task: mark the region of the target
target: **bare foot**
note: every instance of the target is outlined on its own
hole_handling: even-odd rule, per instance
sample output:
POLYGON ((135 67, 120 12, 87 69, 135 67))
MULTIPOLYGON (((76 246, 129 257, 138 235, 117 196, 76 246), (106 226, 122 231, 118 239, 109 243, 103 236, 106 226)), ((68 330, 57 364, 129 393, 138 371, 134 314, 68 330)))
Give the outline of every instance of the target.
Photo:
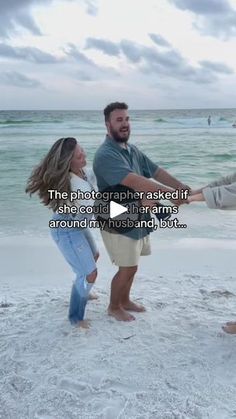
POLYGON ((129 300, 127 303, 122 304, 122 307, 126 310, 137 312, 145 312, 146 310, 144 306, 140 304, 134 303, 134 302, 129 300))
POLYGON ((124 321, 129 322, 135 320, 135 317, 130 314, 127 312, 121 307, 117 309, 111 309, 109 306, 108 310, 108 314, 116 319, 116 320, 120 321, 124 321))
POLYGON ((227 333, 232 334, 236 334, 236 321, 232 321, 234 322, 228 322, 221 328, 227 333))
POLYGON ((94 293, 90 292, 92 293, 89 293, 88 300, 97 300, 98 299, 98 295, 94 293))
POLYGON ((88 320, 81 320, 83 321, 79 321, 78 324, 77 322, 75 326, 78 328, 89 329, 91 325, 91 322, 88 320))

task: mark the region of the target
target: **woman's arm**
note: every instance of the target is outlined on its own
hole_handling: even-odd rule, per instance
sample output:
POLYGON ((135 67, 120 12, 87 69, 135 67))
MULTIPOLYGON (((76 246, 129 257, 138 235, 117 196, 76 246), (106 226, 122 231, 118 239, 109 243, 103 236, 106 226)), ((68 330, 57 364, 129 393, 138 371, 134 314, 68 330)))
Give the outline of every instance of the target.
MULTIPOLYGON (((202 193, 203 189, 210 187, 214 187, 226 185, 229 185, 235 182, 236 182, 236 172, 235 172, 230 175, 225 176, 218 179, 196 190, 192 190, 191 193, 191 195, 202 193)), ((192 202, 191 200, 190 202, 192 202)))
POLYGON ((206 201, 207 207, 215 209, 236 209, 236 182, 228 185, 217 186, 213 187, 208 187, 204 188, 202 192, 194 195, 191 195, 188 199, 189 202, 195 202, 206 201))
POLYGON ((211 187, 204 188, 202 193, 203 193, 206 203, 209 208, 220 209, 235 209, 236 207, 236 182, 226 185, 211 187))
POLYGON ((188 197, 188 202, 196 202, 205 201, 205 198, 202 192, 198 193, 196 193, 188 197))
POLYGON ((230 175, 225 176, 215 181, 214 181, 207 185, 209 187, 213 187, 225 185, 229 185, 235 182, 236 182, 236 172, 235 172, 230 175))

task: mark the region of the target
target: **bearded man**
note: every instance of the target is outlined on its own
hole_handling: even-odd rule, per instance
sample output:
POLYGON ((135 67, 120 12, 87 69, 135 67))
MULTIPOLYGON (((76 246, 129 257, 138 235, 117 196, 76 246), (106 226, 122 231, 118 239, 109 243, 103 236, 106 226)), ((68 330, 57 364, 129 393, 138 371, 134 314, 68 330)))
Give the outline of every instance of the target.
MULTIPOLYGON (((176 179, 150 159, 134 145, 128 143, 130 132, 130 123, 127 103, 115 102, 108 105, 104 110, 105 123, 107 130, 107 134, 105 140, 98 149, 94 158, 93 167, 97 180, 98 190, 102 191, 110 187, 118 186, 122 185, 138 192, 173 192, 173 190, 189 189, 188 187, 176 179), (151 178, 158 182, 152 182, 151 178)), ((110 303, 108 309, 108 314, 121 321, 131 321, 136 318, 129 312, 141 312, 145 311, 145 307, 130 300, 130 292, 139 261, 141 255, 149 255, 151 251, 149 235, 153 229, 149 227, 147 222, 147 227, 140 227, 125 231, 120 234, 105 230, 101 230, 102 237, 107 251, 112 262, 119 268, 112 280, 111 287, 110 303)), ((182 199, 170 200, 177 206, 187 201, 182 199)), ((151 219, 151 214, 145 214, 145 220, 151 219)), ((157 201, 154 202, 147 202, 151 208, 157 201)), ((145 198, 141 204, 147 205, 145 198)))

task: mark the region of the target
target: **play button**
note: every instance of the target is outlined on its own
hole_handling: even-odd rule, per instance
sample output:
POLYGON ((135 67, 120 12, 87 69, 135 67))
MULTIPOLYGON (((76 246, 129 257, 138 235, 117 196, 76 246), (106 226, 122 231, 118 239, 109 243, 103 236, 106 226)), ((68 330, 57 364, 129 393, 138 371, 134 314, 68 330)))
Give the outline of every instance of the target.
POLYGON ((110 218, 112 219, 126 212, 128 212, 128 208, 124 206, 119 204, 119 203, 112 201, 110 203, 110 218))
POLYGON ((94 207, 94 218, 98 221, 100 229, 115 233, 125 233, 135 228, 135 223, 141 219, 142 214, 140 214, 138 210, 141 204, 141 200, 135 199, 134 193, 135 191, 122 185, 114 185, 105 189, 100 193, 102 194, 101 198, 95 200, 94 207))
MULTIPOLYGON (((98 227, 109 232, 123 234, 135 228, 143 227, 152 232, 153 227, 151 218, 149 213, 143 210, 142 204, 140 199, 138 199, 134 190, 123 185, 119 184, 120 185, 109 186, 100 193, 101 196, 95 200, 93 210, 94 216, 98 223, 98 227)), ((170 219, 171 213, 165 212, 165 206, 159 204, 160 212, 155 214, 157 221, 170 219)))

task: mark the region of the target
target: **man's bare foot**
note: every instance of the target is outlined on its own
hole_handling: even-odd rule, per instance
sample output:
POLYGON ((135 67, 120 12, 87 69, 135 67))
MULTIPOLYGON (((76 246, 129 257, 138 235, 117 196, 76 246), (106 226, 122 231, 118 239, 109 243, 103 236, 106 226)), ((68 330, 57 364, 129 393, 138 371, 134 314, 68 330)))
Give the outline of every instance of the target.
POLYGON ((236 321, 231 321, 233 322, 228 322, 223 326, 222 327, 223 330, 227 333, 232 334, 236 334, 236 321))
POLYGON ((79 321, 78 324, 77 322, 75 326, 78 328, 89 329, 91 325, 91 322, 88 320, 81 320, 83 321, 79 321))
POLYGON ((88 298, 88 300, 97 300, 98 299, 98 295, 94 293, 90 292, 88 298))
POLYGON ((129 301, 123 304, 122 305, 122 306, 125 310, 137 312, 145 312, 146 310, 144 306, 140 304, 138 304, 130 300, 129 301))
POLYGON ((120 321, 124 321, 129 322, 135 320, 135 317, 129 313, 127 312, 121 307, 117 309, 111 309, 109 306, 108 309, 108 314, 113 317, 117 320, 120 321))

